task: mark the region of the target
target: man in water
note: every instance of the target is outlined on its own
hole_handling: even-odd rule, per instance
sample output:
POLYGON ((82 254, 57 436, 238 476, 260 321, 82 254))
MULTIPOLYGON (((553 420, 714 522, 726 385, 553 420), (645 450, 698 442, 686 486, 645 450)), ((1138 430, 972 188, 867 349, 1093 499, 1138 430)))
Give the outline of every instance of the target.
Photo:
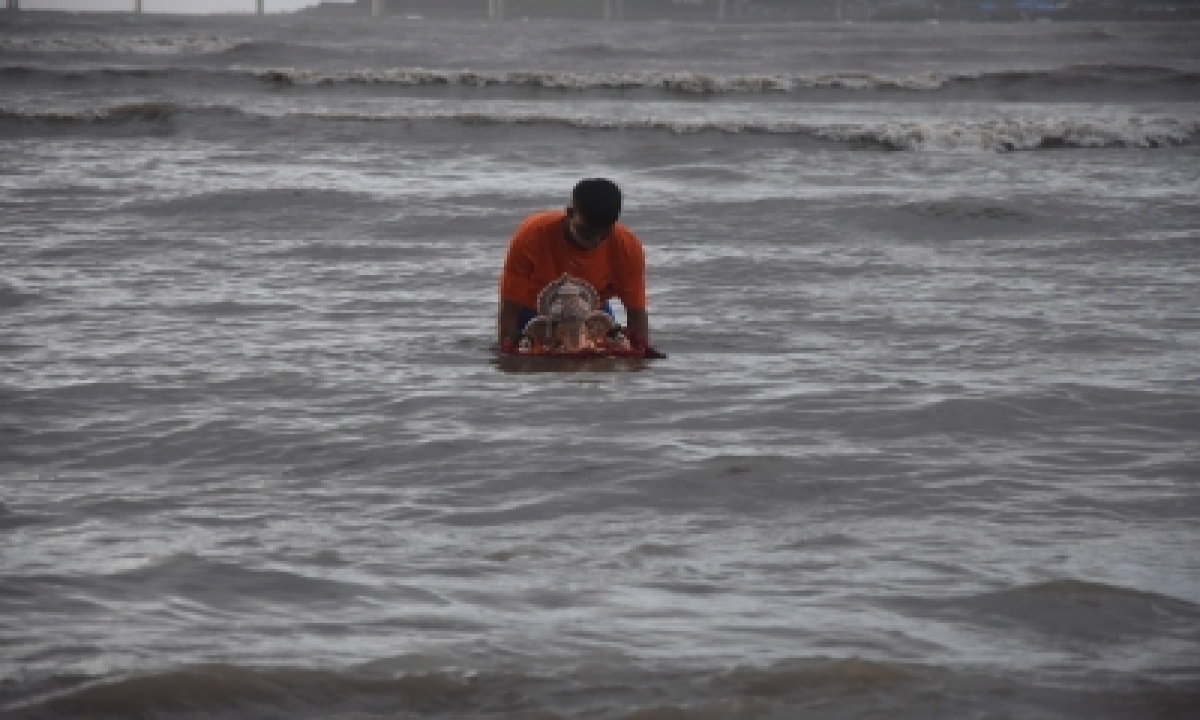
POLYGON ((641 243, 635 235, 618 222, 622 200, 620 189, 608 179, 586 179, 576 184, 566 211, 549 211, 535 214, 525 219, 512 236, 499 283, 500 303, 497 324, 497 341, 501 343, 518 335, 535 315, 538 295, 545 286, 565 273, 589 282, 606 304, 613 297, 619 298, 627 313, 627 327, 642 344, 649 344, 649 324, 646 298, 644 253, 641 243))

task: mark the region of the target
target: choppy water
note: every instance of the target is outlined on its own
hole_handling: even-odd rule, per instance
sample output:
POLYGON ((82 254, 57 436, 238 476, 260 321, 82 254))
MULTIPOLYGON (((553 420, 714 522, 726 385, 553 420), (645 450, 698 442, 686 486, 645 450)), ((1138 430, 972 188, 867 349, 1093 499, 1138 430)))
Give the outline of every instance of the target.
POLYGON ((0 19, 0 713, 13 717, 960 718, 1189 718, 1200 704, 1200 206, 1200 48, 1196 25, 748 25, 402 21, 94 16, 21 12, 0 19), (653 337, 669 361, 548 371, 496 363, 491 350, 496 277, 509 232, 527 212, 562 206, 576 178, 610 175, 627 191, 626 221, 647 243, 653 337))

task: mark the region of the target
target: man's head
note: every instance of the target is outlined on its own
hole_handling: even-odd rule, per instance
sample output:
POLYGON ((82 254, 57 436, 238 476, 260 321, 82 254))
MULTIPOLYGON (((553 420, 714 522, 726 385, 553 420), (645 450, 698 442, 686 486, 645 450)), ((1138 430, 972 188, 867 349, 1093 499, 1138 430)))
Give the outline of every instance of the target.
POLYGON ((575 244, 585 249, 596 248, 606 240, 620 214, 622 199, 621 193, 616 184, 606 179, 594 178, 580 181, 572 191, 571 204, 568 208, 568 227, 575 244))
POLYGON ((610 180, 601 178, 593 178, 580 181, 572 191, 572 206, 582 214, 584 221, 597 228, 609 228, 617 222, 621 211, 622 197, 618 186, 610 180))

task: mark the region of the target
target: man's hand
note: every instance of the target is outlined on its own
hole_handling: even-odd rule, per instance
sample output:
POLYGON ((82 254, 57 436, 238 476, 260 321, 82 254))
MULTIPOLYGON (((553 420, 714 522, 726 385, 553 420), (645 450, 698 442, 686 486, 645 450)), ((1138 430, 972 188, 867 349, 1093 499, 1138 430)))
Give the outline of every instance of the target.
POLYGON ((650 340, 648 313, 644 310, 627 309, 628 329, 633 332, 640 341, 648 345, 650 340))
POLYGON ((639 310, 627 309, 628 328, 641 342, 645 344, 645 357, 648 359, 665 359, 668 357, 649 345, 649 323, 647 310, 639 310))

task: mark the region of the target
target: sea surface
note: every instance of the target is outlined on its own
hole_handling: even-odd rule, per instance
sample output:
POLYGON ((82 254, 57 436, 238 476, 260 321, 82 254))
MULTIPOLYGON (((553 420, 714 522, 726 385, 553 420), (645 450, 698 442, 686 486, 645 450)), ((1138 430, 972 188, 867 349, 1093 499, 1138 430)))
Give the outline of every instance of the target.
POLYGON ((194 17, 19 12, 0 15, 0 716, 7 718, 443 718, 624 720, 912 718, 1196 718, 1200 712, 1200 31, 1200 24, 742 24, 321 18, 308 15, 194 17), (668 360, 567 365, 499 362, 493 350, 497 276, 510 233, 527 213, 563 207, 576 180, 611 176, 626 192, 624 220, 647 246, 652 339, 668 360))

